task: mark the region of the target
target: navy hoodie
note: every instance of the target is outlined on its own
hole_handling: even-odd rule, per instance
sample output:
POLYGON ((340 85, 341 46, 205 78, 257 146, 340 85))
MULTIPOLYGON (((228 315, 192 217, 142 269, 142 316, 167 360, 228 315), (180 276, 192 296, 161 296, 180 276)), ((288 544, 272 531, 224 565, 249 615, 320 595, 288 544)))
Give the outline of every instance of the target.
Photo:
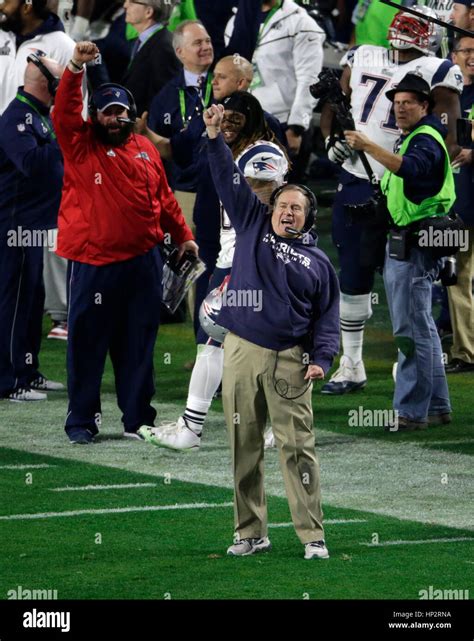
POLYGON ((216 139, 208 140, 209 162, 217 193, 236 231, 236 244, 231 277, 227 292, 227 300, 243 300, 243 292, 261 293, 261 299, 255 295, 256 305, 223 306, 217 322, 244 339, 266 348, 281 351, 300 344, 308 350, 311 363, 319 365, 326 374, 339 350, 339 286, 335 271, 327 256, 315 246, 311 233, 295 239, 281 238, 274 233, 268 207, 259 201, 234 163, 231 152, 220 134, 216 139))

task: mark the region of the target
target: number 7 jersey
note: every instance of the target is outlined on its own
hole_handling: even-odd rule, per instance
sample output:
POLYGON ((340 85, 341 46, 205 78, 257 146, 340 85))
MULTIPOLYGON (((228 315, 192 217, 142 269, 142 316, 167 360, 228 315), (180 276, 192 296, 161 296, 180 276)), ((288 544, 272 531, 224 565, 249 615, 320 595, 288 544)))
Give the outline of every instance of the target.
MULTIPOLYGON (((351 106, 356 130, 364 134, 371 140, 388 151, 392 151, 395 142, 401 133, 396 124, 393 103, 385 96, 386 92, 396 86, 407 73, 416 73, 429 83, 431 90, 437 87, 446 87, 460 94, 463 89, 463 79, 460 67, 445 59, 424 55, 405 63, 394 63, 391 58, 399 53, 395 50, 390 50, 383 47, 368 45, 362 45, 349 50, 341 61, 341 67, 348 65, 351 69, 351 106)), ((358 155, 355 154, 344 162, 343 169, 360 178, 369 180, 358 155)), ((385 171, 384 167, 372 158, 367 157, 375 175, 380 179, 385 171)))

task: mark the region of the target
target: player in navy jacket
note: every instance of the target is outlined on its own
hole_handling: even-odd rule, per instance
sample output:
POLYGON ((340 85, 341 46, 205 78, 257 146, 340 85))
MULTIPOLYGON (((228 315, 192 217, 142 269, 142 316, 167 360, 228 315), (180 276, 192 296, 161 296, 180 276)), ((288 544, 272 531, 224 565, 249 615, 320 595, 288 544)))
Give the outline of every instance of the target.
POLYGON ((287 185, 274 194, 272 214, 258 199, 247 184, 243 175, 234 165, 231 154, 220 131, 224 108, 220 105, 213 105, 203 113, 208 135, 209 163, 218 195, 236 231, 237 238, 231 277, 223 306, 216 322, 230 330, 224 341, 223 404, 230 439, 234 478, 234 511, 237 542, 228 549, 228 555, 240 556, 271 549, 267 533, 267 517, 263 478, 264 429, 269 414, 278 449, 290 509, 297 534, 305 548, 305 558, 328 558, 322 522, 318 464, 314 447, 311 394, 312 381, 323 379, 339 349, 339 287, 335 271, 326 255, 315 247, 314 239, 306 229, 315 210, 315 198, 308 189, 297 185, 287 185))

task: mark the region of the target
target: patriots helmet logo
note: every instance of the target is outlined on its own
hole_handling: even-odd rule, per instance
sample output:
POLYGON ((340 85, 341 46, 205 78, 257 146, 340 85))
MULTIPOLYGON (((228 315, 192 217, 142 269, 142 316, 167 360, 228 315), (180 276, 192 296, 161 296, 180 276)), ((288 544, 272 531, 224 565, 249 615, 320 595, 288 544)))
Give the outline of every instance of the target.
POLYGON ((273 160, 270 158, 272 157, 266 158, 262 156, 260 160, 256 161, 253 161, 253 168, 255 173, 266 171, 270 171, 275 172, 277 171, 277 167, 269 161, 273 160))

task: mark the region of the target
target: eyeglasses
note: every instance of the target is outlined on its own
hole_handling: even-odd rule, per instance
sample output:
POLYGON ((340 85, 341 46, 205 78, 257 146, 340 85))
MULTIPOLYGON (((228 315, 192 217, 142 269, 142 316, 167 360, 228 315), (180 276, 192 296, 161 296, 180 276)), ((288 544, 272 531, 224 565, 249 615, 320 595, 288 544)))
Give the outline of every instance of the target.
POLYGON ((474 54, 474 48, 465 48, 461 49, 455 49, 454 52, 457 53, 461 53, 468 56, 474 54))

